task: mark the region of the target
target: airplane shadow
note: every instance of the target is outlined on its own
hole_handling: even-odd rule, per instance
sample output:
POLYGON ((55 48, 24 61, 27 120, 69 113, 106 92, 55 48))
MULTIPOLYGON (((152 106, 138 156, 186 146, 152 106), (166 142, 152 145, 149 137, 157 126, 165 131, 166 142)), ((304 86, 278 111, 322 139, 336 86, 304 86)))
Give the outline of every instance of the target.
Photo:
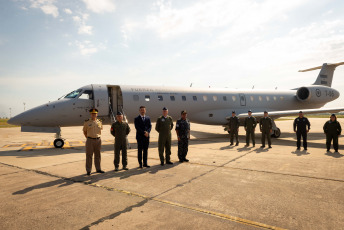
MULTIPOLYGON (((88 176, 84 174, 69 178, 59 178, 55 180, 32 186, 26 188, 12 193, 12 195, 20 195, 25 194, 34 190, 39 189, 51 187, 55 186, 62 187, 71 185, 75 183, 94 184, 100 181, 113 178, 119 178, 120 180, 128 178, 132 176, 136 176, 142 174, 148 173, 150 174, 154 174, 160 171, 167 170, 177 166, 182 163, 176 162, 172 165, 167 165, 161 166, 160 164, 152 166, 149 168, 142 168, 144 169, 136 168, 130 169, 127 171, 123 170, 116 172, 114 170, 106 172, 103 174, 95 173, 88 176)), ((49 173, 42 173, 43 175, 45 174, 49 175, 49 173)))

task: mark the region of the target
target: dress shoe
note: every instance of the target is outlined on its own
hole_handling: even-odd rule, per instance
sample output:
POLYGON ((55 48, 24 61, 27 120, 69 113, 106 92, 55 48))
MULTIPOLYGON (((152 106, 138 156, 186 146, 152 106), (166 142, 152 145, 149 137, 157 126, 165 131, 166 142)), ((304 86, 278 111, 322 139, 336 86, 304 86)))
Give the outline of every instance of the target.
POLYGON ((237 142, 235 146, 238 146, 239 144, 239 142, 237 142))
POLYGON ((167 161, 166 164, 174 164, 170 161, 167 161))
POLYGON ((307 150, 307 148, 304 148, 304 150, 307 150))
POLYGON ((327 152, 331 151, 329 150, 331 149, 327 149, 327 152))
POLYGON ((184 160, 185 162, 189 162, 189 160, 185 158, 184 160))
POLYGON ((272 148, 270 145, 269 148, 272 148))
POLYGON ((105 173, 105 172, 101 170, 97 170, 97 173, 105 173))
POLYGON ((115 167, 115 171, 119 171, 118 167, 115 167))
POLYGON ((146 164, 147 165, 143 165, 143 167, 150 168, 150 166, 146 164))
POLYGON ((179 160, 180 163, 183 163, 185 161, 183 160, 179 160))
POLYGON ((87 172, 87 175, 91 175, 91 172, 87 172))
POLYGON ((255 147, 255 144, 253 144, 253 147, 255 147))
POLYGON ((298 147, 297 150, 300 150, 300 147, 298 147))
POLYGON ((265 146, 263 145, 259 148, 265 148, 265 146))
POLYGON ((245 147, 249 147, 249 144, 246 144, 245 147))
POLYGON ((139 168, 143 168, 143 167, 140 163, 139 168))
POLYGON ((164 166, 164 164, 165 163, 161 162, 161 166, 164 166))
POLYGON ((230 143, 230 146, 234 145, 232 144, 234 143, 230 143))
POLYGON ((126 166, 121 169, 125 170, 128 170, 128 168, 126 166))

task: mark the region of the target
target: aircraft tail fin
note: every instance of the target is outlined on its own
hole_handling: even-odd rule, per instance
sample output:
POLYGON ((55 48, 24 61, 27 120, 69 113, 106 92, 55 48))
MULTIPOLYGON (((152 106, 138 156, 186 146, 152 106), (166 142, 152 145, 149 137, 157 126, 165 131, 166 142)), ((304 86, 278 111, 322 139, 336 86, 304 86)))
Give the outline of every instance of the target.
POLYGON ((299 70, 299 72, 305 72, 314 70, 319 69, 321 69, 319 74, 316 80, 313 84, 314 85, 322 85, 326 86, 331 87, 333 78, 334 70, 335 70, 337 66, 344 65, 344 62, 339 62, 341 63, 335 63, 333 64, 329 63, 325 63, 321 66, 316 67, 308 69, 303 70, 299 70))

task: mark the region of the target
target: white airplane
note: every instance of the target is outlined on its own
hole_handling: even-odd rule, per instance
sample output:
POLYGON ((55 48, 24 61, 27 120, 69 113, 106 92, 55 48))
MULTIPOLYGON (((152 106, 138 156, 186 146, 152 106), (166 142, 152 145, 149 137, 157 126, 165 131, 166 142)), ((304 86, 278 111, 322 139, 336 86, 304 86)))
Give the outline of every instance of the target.
MULTIPOLYGON (((221 125, 225 127, 232 112, 234 109, 239 118, 245 118, 249 109, 253 111, 252 115, 258 118, 262 117, 265 110, 269 111, 269 115, 273 120, 282 116, 297 115, 300 109, 306 114, 328 112, 332 113, 344 111, 344 108, 322 109, 325 104, 338 98, 340 93, 331 87, 334 71, 337 66, 344 64, 340 63, 330 64, 325 63, 321 66, 298 71, 302 72, 321 69, 319 74, 314 84, 288 90, 236 90, 207 88, 205 89, 186 87, 129 86, 119 85, 105 85, 93 84, 82 87, 52 102, 47 103, 24 112, 10 119, 8 123, 21 126, 21 132, 33 132, 56 133, 54 145, 57 149, 63 147, 64 141, 61 136, 61 127, 83 125, 84 120, 89 118, 89 109, 98 108, 98 118, 103 120, 103 124, 111 124, 114 120, 114 113, 121 110, 129 122, 133 122, 141 105, 146 106, 148 114, 153 120, 162 114, 162 107, 167 107, 171 116, 178 119, 181 111, 186 109, 192 122, 211 125, 221 125)), ((281 133, 273 121, 273 136, 279 137, 281 133)))

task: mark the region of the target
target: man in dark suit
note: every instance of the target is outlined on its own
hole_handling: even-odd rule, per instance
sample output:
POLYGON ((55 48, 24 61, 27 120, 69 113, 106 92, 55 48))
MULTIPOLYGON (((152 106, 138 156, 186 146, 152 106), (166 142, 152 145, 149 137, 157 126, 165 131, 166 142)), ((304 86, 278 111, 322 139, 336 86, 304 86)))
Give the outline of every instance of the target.
POLYGON ((147 163, 148 152, 149 142, 149 135, 151 131, 151 122, 150 117, 146 116, 146 110, 145 106, 140 106, 139 110, 140 114, 139 116, 135 118, 134 122, 136 130, 136 135, 138 150, 138 160, 140 167, 140 168, 145 167, 150 167, 147 163), (142 163, 142 159, 143 157, 143 161, 142 163))

